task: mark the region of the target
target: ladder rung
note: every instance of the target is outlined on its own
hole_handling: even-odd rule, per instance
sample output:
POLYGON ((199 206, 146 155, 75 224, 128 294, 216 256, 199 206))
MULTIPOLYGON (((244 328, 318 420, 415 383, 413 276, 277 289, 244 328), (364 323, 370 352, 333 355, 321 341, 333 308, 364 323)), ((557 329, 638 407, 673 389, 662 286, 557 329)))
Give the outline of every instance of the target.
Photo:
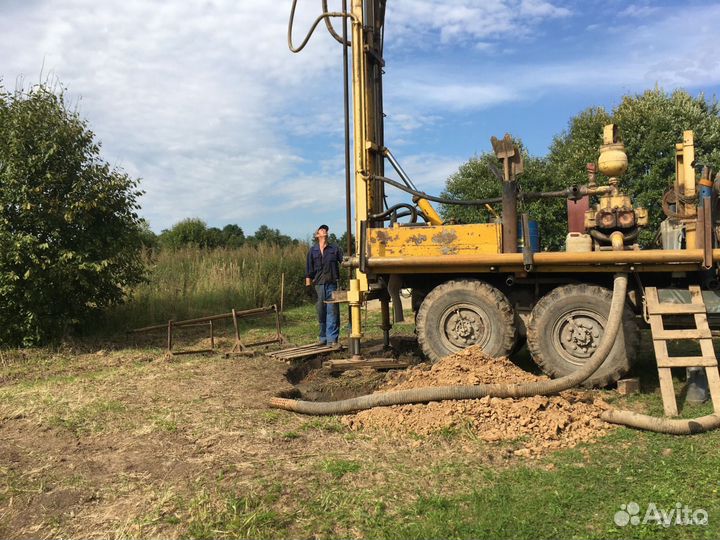
POLYGON ((655 331, 653 328, 652 336, 653 340, 685 340, 708 339, 712 339, 712 332, 708 329, 684 329, 655 331))
POLYGON ((679 357, 657 358, 657 364, 658 368, 690 367, 713 367, 717 366, 717 361, 715 357, 707 357, 697 356, 695 357, 679 357))
POLYGON ((693 314, 706 313, 706 308, 704 304, 683 304, 661 303, 652 305, 648 302, 648 315, 670 315, 693 314))

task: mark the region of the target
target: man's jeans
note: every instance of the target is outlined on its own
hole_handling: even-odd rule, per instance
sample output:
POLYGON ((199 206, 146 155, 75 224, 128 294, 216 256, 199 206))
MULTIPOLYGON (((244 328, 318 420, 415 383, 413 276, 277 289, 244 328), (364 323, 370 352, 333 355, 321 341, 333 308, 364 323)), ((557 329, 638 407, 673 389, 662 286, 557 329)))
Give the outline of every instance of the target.
POLYGON ((315 289, 317 294, 317 304, 316 304, 318 320, 320 328, 319 341, 330 343, 339 341, 339 327, 340 323, 339 316, 339 304, 325 304, 323 301, 332 299, 332 292, 336 290, 338 286, 334 283, 329 284, 315 285, 315 289))

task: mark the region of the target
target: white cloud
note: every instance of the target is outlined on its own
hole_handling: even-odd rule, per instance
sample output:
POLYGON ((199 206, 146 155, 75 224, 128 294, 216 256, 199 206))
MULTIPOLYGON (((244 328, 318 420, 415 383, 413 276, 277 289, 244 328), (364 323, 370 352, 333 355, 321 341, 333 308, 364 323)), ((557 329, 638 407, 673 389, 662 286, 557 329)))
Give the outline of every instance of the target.
POLYGON ((457 65, 447 66, 439 62, 420 62, 411 67, 402 67, 392 76, 400 82, 390 86, 388 92, 392 99, 401 101, 408 107, 408 100, 412 100, 412 105, 428 115, 438 110, 479 110, 505 103, 533 100, 542 95, 554 92, 583 92, 610 89, 625 91, 635 91, 658 85, 667 89, 681 87, 690 88, 720 84, 720 43, 715 37, 716 29, 720 24, 720 5, 667 11, 664 15, 641 26, 614 26, 615 38, 608 41, 607 46, 581 59, 570 59, 554 56, 545 61, 528 64, 521 60, 493 66, 490 73, 482 63, 469 61, 461 70, 457 65), (682 36, 682 39, 666 39, 666 36, 682 36))
POLYGON ((423 36, 431 32, 438 32, 442 43, 462 42, 468 40, 481 44, 484 40, 509 36, 518 37, 530 34, 534 26, 542 20, 570 16, 569 10, 544 0, 459 0, 452 2, 441 0, 396 0, 388 3, 388 20, 392 21, 393 31, 389 38, 390 42, 399 42, 406 47, 418 46, 422 47, 425 41, 423 36))
POLYGON ((624 17, 646 17, 651 15, 657 12, 659 8, 654 6, 644 5, 630 4, 624 9, 619 12, 617 16, 624 17))
MULTIPOLYGON (((287 110, 320 110, 330 91, 321 84, 339 60, 339 49, 320 33, 304 54, 293 55, 286 48, 287 12, 260 0, 228 0, 157 3, 134 0, 94 2, 90 0, 65 0, 56 2, 34 2, 14 7, 13 15, 0 21, 0 72, 10 77, 23 72, 26 86, 38 80, 41 67, 57 76, 70 89, 72 99, 81 94, 80 108, 103 143, 105 157, 143 179, 143 210, 156 230, 187 216, 199 215, 211 222, 245 221, 270 187, 288 181, 301 162, 291 136, 305 135, 324 130, 331 124, 329 116, 294 118, 287 110), (285 117, 285 127, 277 120, 285 117)), ((301 6, 296 24, 296 41, 302 37, 316 13, 301 6)))
MULTIPOLYGON (((199 216, 215 226, 235 221, 250 230, 260 224, 308 230, 326 220, 337 230, 343 219, 342 89, 339 69, 342 51, 321 27, 304 52, 295 56, 286 49, 286 34, 289 3, 263 0, 194 0, 167 2, 120 0, 5 0, 0 21, 0 72, 11 89, 18 74, 24 74, 26 85, 39 80, 41 68, 57 76, 68 88, 101 141, 105 158, 144 180, 143 212, 157 230, 188 216, 199 216)), ((385 84, 388 143, 422 189, 436 193, 462 160, 422 154, 416 146, 401 143, 420 131, 440 138, 447 127, 442 111, 476 110, 534 98, 545 93, 653 86, 656 82, 669 87, 720 83, 720 46, 715 34, 720 24, 720 8, 714 6, 648 11, 648 3, 632 4, 593 34, 615 32, 601 53, 578 60, 559 54, 531 64, 515 51, 543 46, 539 38, 556 39, 546 25, 574 22, 580 4, 559 0, 392 0, 388 6, 388 77, 385 84), (647 16, 642 27, 625 18, 647 16), (501 55, 504 62, 487 63, 501 55)), ((294 40, 298 43, 318 13, 319 2, 300 1, 294 40)))

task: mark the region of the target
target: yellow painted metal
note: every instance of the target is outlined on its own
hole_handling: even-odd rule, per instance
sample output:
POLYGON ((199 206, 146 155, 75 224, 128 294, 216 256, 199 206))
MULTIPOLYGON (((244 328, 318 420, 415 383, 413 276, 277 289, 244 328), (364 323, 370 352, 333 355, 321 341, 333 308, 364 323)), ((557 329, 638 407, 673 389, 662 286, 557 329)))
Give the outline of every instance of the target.
POLYGON ((498 224, 468 224, 466 225, 417 226, 397 226, 390 228, 369 229, 367 233, 368 257, 380 259, 389 257, 394 258, 406 258, 411 261, 416 258, 436 257, 439 264, 448 256, 470 256, 478 254, 501 254, 502 236, 502 226, 498 224))
POLYGON ((603 174, 610 177, 615 177, 623 175, 627 171, 628 163, 628 159, 622 142, 620 142, 617 131, 617 127, 614 123, 604 126, 603 139, 603 144, 600 149, 600 155, 598 161, 598 170, 603 174))
POLYGON ((616 251, 623 250, 624 248, 624 236, 622 232, 618 231, 614 231, 610 236, 612 249, 616 251))
MULTIPOLYGON (((686 263, 640 264, 624 264, 606 264, 590 265, 584 264, 562 265, 544 265, 540 268, 535 268, 536 273, 546 274, 564 274, 568 276, 580 276, 590 273, 596 274, 621 272, 658 273, 689 272, 698 271, 699 265, 686 263)), ((482 264, 454 265, 450 268, 439 265, 415 266, 410 268, 395 266, 383 266, 382 269, 375 267, 378 271, 389 274, 417 275, 430 274, 491 274, 499 275, 511 273, 518 275, 528 275, 522 263, 508 265, 492 265, 482 264)))
POLYGON ((443 221, 442 219, 429 201, 425 199, 421 198, 417 198, 416 203, 420 210, 424 213, 428 220, 431 225, 442 225, 443 221))
POLYGON ((696 249, 696 225, 697 207, 694 199, 696 192, 695 172, 693 165, 695 160, 694 141, 694 135, 692 130, 685 130, 683 134, 683 142, 676 144, 676 175, 675 192, 677 203, 677 212, 685 217, 681 220, 685 224, 686 240, 686 249, 696 249), (688 200, 687 204, 682 200, 688 200))
MULTIPOLYGON (((354 146, 355 192, 355 230, 356 252, 360 253, 365 247, 360 245, 362 224, 367 222, 371 200, 369 173, 369 156, 372 148, 368 144, 366 132, 368 116, 365 57, 365 41, 363 0, 352 0, 351 8, 352 18, 352 77, 354 146)), ((369 287, 367 274, 356 268, 354 279, 350 279, 350 290, 348 294, 351 323, 351 338, 358 339, 362 336, 362 323, 360 306, 369 287)))
POLYGON ((364 79, 365 71, 363 17, 363 0, 352 0, 352 72, 353 94, 354 159, 355 175, 355 208, 356 230, 356 251, 360 252, 362 248, 359 244, 361 236, 361 223, 368 219, 368 195, 369 173, 367 167, 367 150, 365 146, 366 137, 365 133, 366 123, 366 99, 364 79))
POLYGON ((350 337, 354 339, 358 339, 362 337, 361 314, 361 300, 362 300, 360 288, 361 284, 359 280, 355 279, 351 279, 349 283, 348 299, 350 307, 351 317, 351 333, 350 337))
MULTIPOLYGON (((704 253, 702 249, 672 250, 657 250, 596 251, 584 253, 572 252, 538 252, 533 255, 533 264, 537 271, 542 271, 544 266, 581 265, 609 265, 616 264, 631 265, 635 264, 658 265, 669 265, 683 263, 695 263, 698 270, 703 261, 704 253)), ((454 271, 458 267, 468 268, 510 266, 523 266, 523 253, 479 253, 474 255, 457 254, 440 257, 431 255, 419 256, 372 256, 366 262, 370 269, 376 271, 392 270, 398 272, 403 271, 412 272, 418 267, 427 268, 438 267, 454 271)), ((712 255, 715 262, 720 261, 720 249, 714 249, 712 255)), ((568 272, 576 269, 566 268, 568 272)))

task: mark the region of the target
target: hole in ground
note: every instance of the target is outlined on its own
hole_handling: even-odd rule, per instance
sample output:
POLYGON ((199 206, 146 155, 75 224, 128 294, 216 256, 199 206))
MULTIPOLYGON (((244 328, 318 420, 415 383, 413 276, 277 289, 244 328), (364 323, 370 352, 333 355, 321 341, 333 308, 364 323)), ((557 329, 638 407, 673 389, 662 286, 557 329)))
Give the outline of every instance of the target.
MULTIPOLYGON (((288 370, 286 374, 287 379, 295 388, 281 392, 277 397, 300 399, 311 401, 335 401, 352 398, 372 393, 386 380, 387 371, 377 371, 371 368, 355 369, 334 373, 327 369, 322 367, 322 363, 328 357, 317 357, 312 359, 296 361, 288 370)), ((383 351, 382 340, 372 340, 363 343, 363 355, 368 358, 393 356, 397 358, 409 359, 414 364, 422 360, 418 352, 416 339, 412 336, 393 336, 391 340, 392 352, 383 351)))

